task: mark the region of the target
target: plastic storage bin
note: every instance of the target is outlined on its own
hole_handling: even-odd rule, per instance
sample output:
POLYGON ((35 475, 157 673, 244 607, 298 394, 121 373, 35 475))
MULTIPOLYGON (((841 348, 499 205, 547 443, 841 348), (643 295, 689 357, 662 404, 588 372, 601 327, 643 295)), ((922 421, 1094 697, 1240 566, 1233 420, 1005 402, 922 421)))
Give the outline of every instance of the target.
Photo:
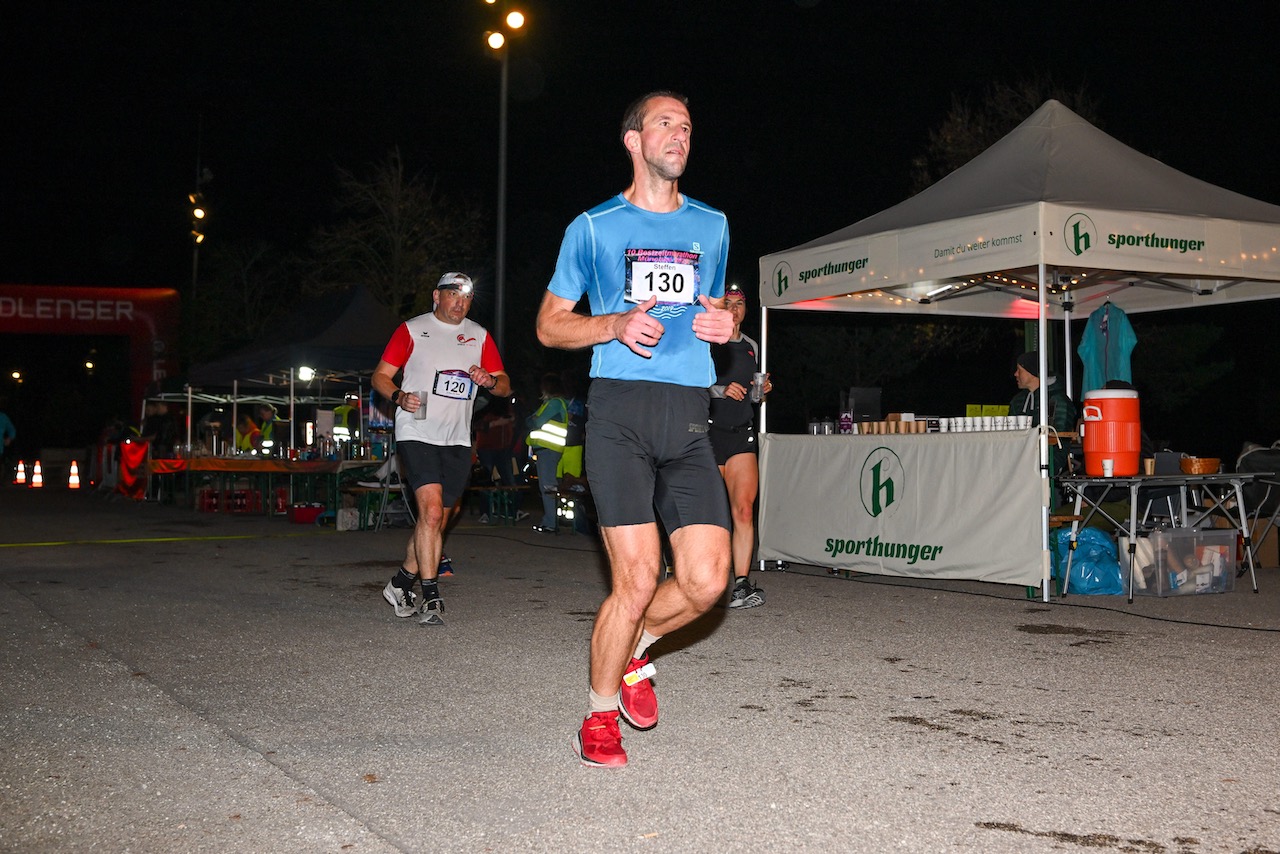
POLYGON ((317 503, 298 503, 290 505, 287 515, 289 522, 300 524, 314 524, 319 516, 324 512, 324 505, 317 503))
MULTIPOLYGON (((1134 558, 1136 566, 1133 577, 1133 591, 1135 595, 1147 595, 1160 597, 1229 592, 1233 590, 1237 569, 1237 532, 1233 529, 1201 529, 1169 528, 1155 531, 1149 537, 1138 537, 1134 558)), ((1119 555, 1124 582, 1128 584, 1128 541, 1122 536, 1119 547, 1119 555)))

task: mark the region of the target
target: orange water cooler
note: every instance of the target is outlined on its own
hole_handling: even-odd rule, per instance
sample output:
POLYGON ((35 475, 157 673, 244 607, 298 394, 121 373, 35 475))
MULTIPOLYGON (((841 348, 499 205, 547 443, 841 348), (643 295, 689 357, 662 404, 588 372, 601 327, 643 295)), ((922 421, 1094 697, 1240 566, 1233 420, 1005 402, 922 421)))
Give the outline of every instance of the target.
POLYGON ((1103 476, 1103 459, 1113 459, 1113 476, 1132 476, 1140 473, 1141 433, 1138 391, 1122 389, 1102 389, 1085 392, 1083 411, 1083 443, 1086 475, 1093 477, 1103 476))

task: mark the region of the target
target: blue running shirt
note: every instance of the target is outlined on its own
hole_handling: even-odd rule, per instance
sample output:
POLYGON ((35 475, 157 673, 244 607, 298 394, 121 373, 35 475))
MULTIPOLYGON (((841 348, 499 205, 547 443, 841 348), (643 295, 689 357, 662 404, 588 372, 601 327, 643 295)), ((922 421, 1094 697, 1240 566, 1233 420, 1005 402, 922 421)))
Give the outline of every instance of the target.
POLYGON ((664 325, 664 335, 650 350, 653 358, 641 357, 617 340, 594 345, 590 376, 622 380, 642 380, 705 388, 716 380, 708 343, 695 337, 691 320, 704 309, 696 302, 699 294, 714 299, 723 296, 729 243, 727 219, 722 212, 682 195, 679 209, 666 213, 650 212, 629 203, 621 194, 578 216, 567 228, 549 289, 555 295, 577 303, 586 293, 593 316, 623 312, 653 293, 660 300, 649 313, 664 325))

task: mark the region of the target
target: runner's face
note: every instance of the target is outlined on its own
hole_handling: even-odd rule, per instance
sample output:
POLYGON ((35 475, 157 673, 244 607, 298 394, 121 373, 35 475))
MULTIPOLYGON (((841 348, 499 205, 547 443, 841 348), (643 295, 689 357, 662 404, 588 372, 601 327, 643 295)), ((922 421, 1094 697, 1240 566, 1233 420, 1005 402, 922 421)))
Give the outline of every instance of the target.
POLYGON ((435 291, 436 297, 436 307, 435 314, 440 320, 455 325, 461 323, 466 317, 472 302, 473 295, 450 289, 439 289, 435 291))
POLYGON ((731 313, 734 323, 735 332, 739 329, 746 315, 746 304, 743 298, 736 296, 728 296, 725 300, 725 308, 731 313))
POLYGON ((642 129, 639 133, 640 139, 640 153, 652 173, 663 180, 677 180, 686 169, 690 146, 691 120, 687 108, 679 101, 673 98, 659 97, 651 100, 647 105, 642 129))

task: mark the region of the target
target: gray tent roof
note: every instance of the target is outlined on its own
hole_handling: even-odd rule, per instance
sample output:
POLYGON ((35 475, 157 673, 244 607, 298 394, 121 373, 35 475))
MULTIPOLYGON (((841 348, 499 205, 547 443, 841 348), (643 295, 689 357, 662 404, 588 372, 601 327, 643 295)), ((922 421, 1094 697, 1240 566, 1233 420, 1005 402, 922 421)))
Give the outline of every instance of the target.
POLYGON ((1280 298, 1280 208, 1186 175, 1111 138, 1057 101, 1049 100, 997 143, 924 192, 845 228, 760 259, 760 299, 765 307, 831 311, 943 314, 1031 319, 1040 313, 1036 298, 1041 284, 1046 289, 1046 315, 1059 319, 1072 310, 1089 310, 1110 300, 1131 313, 1280 298))
POLYGON ((1225 189, 1190 176, 1133 149, 1111 137, 1056 100, 1049 100, 1007 135, 960 168, 917 195, 883 211, 796 248, 827 244, 845 239, 1014 208, 1040 201, 1107 209, 1264 222, 1280 222, 1280 207, 1225 189))

